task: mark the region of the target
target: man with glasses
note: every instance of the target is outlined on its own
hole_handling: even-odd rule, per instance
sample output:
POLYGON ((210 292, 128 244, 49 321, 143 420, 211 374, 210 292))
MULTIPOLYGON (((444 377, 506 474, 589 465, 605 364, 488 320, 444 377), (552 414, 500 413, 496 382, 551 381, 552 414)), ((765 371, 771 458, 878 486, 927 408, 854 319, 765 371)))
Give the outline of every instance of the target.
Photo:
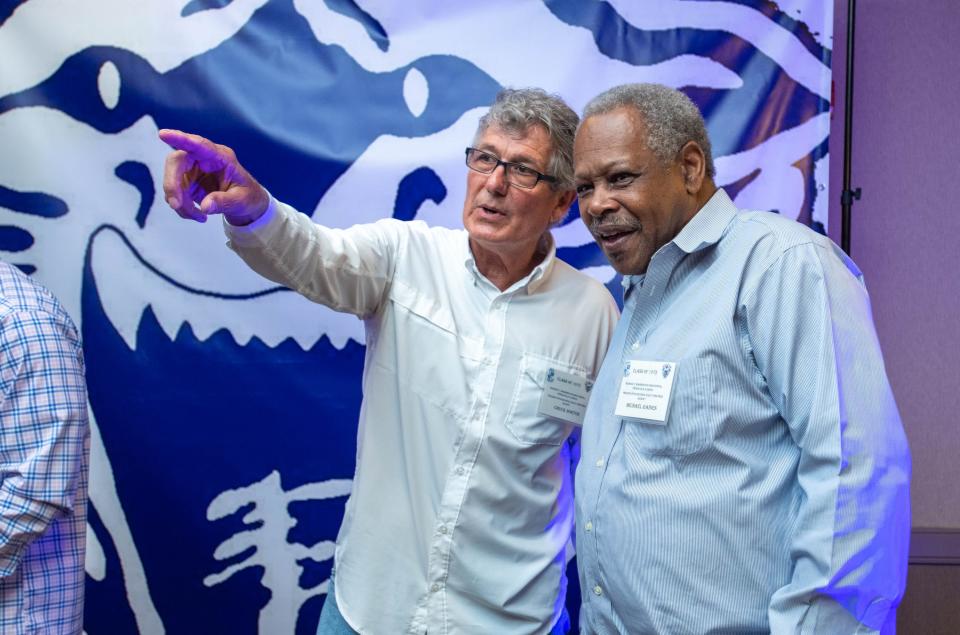
POLYGON ((241 167, 230 149, 193 135, 165 130, 159 136, 176 150, 167 159, 163 188, 168 202, 182 217, 203 221, 209 213, 222 213, 230 247, 259 273, 335 309, 363 317, 368 337, 356 472, 335 554, 335 571, 320 622, 320 633, 459 633, 538 634, 566 632, 569 624, 564 611, 566 547, 573 523, 572 488, 576 432, 617 316, 616 304, 603 286, 559 260, 548 228, 563 219, 572 201, 572 144, 578 118, 562 101, 539 90, 504 90, 480 122, 472 147, 466 150, 467 189, 463 210, 465 232, 388 219, 343 230, 324 228, 273 198, 241 167))

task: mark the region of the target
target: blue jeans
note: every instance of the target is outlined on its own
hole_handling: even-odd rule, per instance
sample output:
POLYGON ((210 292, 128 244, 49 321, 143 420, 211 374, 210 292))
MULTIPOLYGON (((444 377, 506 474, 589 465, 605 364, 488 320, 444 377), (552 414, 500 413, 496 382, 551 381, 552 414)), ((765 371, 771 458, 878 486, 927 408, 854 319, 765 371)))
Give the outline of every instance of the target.
MULTIPOLYGON (((333 578, 331 577, 328 588, 327 596, 321 611, 317 635, 360 635, 354 631, 344 619, 337 606, 333 578)), ((559 620, 550 632, 550 635, 566 635, 570 630, 570 619, 565 607, 559 620)))
POLYGON ((353 630, 345 620, 339 610, 336 601, 333 576, 331 576, 328 587, 327 595, 321 613, 318 628, 317 635, 359 635, 358 632, 353 630))

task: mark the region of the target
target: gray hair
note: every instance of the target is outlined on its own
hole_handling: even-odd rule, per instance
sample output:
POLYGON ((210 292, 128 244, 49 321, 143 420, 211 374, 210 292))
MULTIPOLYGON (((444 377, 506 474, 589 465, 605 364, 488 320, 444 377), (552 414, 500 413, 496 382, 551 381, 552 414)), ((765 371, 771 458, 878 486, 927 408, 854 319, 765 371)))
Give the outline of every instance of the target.
POLYGON ((480 120, 474 140, 474 145, 490 126, 494 125, 509 133, 524 134, 533 126, 540 125, 546 130, 551 142, 551 155, 546 169, 548 174, 556 177, 558 181, 550 186, 558 190, 572 190, 574 185, 573 172, 573 143, 580 117, 558 96, 537 88, 514 89, 506 88, 499 92, 489 110, 480 120))
POLYGON ((692 141, 698 144, 704 153, 706 164, 706 175, 712 179, 716 172, 713 160, 711 146, 702 114, 695 104, 682 92, 662 85, 637 83, 617 86, 602 93, 588 103, 584 112, 584 120, 592 116, 607 113, 622 107, 632 107, 641 115, 648 133, 647 146, 662 162, 668 164, 674 161, 685 144, 692 141))

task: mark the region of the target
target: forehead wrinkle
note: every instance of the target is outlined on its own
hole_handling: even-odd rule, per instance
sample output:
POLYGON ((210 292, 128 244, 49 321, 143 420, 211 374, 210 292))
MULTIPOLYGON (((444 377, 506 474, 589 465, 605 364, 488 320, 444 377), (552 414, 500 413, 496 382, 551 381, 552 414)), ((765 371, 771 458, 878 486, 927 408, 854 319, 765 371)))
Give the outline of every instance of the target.
POLYGON ((544 148, 544 157, 537 157, 529 152, 537 143, 530 139, 530 135, 514 135, 501 130, 501 134, 516 143, 512 144, 513 148, 507 152, 501 154, 487 134, 488 130, 477 142, 477 148, 498 156, 502 160, 513 163, 521 163, 535 167, 539 170, 544 169, 544 165, 549 159, 550 147, 544 148))
POLYGON ((593 154, 599 152, 618 153, 624 161, 632 163, 639 160, 641 155, 650 153, 647 127, 641 115, 630 108, 625 107, 590 116, 582 122, 575 141, 574 156, 578 154, 577 149, 581 148, 580 153, 584 152, 583 145, 588 143, 587 154, 593 154))

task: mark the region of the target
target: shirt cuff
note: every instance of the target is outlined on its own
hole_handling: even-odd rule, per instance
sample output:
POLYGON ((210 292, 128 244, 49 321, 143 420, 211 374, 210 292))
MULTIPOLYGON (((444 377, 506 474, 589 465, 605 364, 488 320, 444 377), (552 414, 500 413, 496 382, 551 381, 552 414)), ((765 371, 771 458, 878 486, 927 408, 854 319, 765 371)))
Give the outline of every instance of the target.
POLYGON ((278 209, 278 203, 271 194, 267 208, 259 218, 249 224, 240 226, 230 224, 225 215, 223 219, 223 225, 224 231, 231 244, 241 247, 262 245, 277 231, 281 222, 281 214, 278 209))

